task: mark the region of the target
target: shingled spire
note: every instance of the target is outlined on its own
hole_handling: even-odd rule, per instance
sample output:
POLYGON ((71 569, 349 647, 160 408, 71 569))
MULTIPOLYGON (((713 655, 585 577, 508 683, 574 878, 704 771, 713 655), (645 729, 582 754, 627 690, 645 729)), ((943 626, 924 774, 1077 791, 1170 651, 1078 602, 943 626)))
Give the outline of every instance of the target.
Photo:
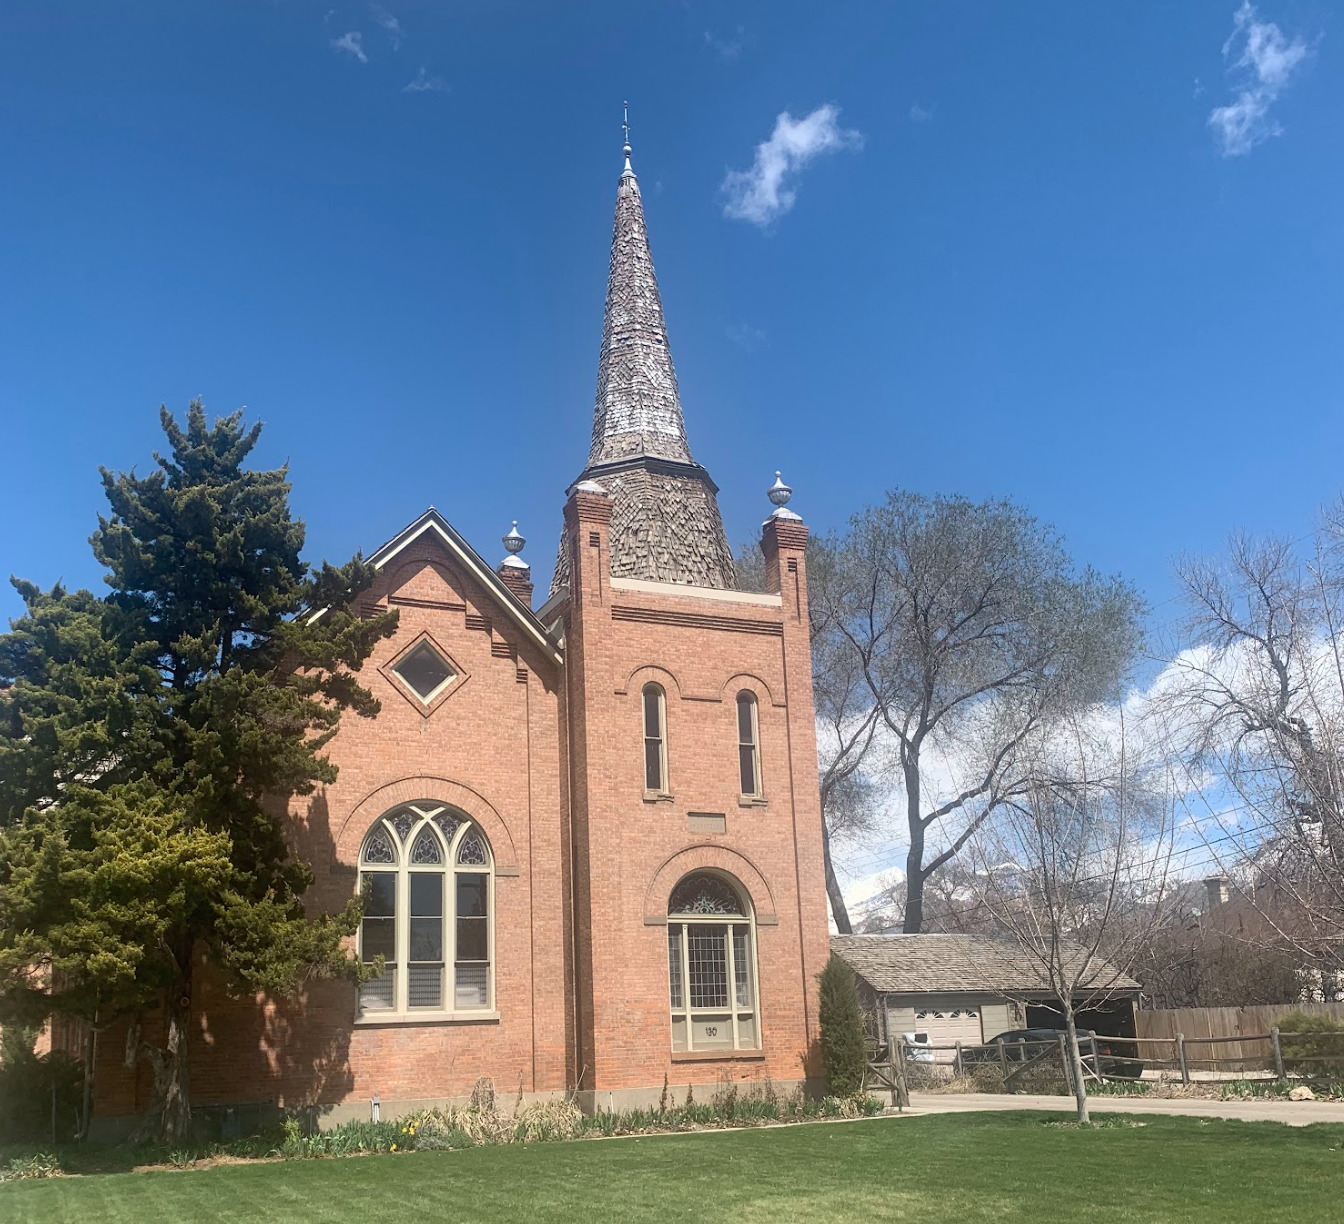
MULTIPOLYGON (((589 462, 576 481, 596 480, 612 497, 611 575, 729 589, 736 587, 732 558, 716 502, 717 486, 691 456, 636 175, 631 166, 628 130, 618 188, 589 462)), ((568 582, 568 558, 562 542, 552 590, 568 582)))

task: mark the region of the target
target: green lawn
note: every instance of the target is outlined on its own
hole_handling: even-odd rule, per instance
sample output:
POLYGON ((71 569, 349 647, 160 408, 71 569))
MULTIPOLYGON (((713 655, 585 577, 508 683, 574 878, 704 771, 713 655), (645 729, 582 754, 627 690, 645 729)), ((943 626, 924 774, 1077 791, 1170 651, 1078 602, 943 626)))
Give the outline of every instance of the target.
POLYGON ((754 1130, 230 1166, 179 1172, 122 1173, 0 1185, 0 1220, 7 1224, 134 1224, 253 1221, 269 1224, 420 1224, 427 1221, 522 1221, 526 1224, 728 1221, 732 1224, 927 1221, 1057 1224, 1147 1221, 1230 1224, 1338 1219, 1344 1186, 1344 1125, 1306 1127, 1165 1117, 1142 1118, 1143 1126, 1085 1131, 1060 1127, 1060 1115, 1001 1113, 887 1119, 754 1130))

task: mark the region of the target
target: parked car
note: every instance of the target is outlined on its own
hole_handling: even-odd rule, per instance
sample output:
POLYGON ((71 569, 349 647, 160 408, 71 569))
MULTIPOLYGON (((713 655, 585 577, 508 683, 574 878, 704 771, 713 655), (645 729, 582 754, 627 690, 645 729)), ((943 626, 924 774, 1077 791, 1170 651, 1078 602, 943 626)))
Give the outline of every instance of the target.
MULTIPOLYGON (((1049 1048, 1058 1046, 1060 1038, 1067 1035, 1064 1029, 1042 1028, 1027 1028, 1000 1033, 982 1046, 962 1048, 962 1064, 1020 1062, 1039 1056, 1049 1048)), ((1077 1029, 1084 1066, 1092 1062, 1092 1040, 1096 1041, 1097 1073, 1105 1077, 1137 1079, 1142 1075, 1142 1063, 1135 1058, 1136 1047, 1123 1039, 1100 1035, 1091 1030, 1077 1029)))

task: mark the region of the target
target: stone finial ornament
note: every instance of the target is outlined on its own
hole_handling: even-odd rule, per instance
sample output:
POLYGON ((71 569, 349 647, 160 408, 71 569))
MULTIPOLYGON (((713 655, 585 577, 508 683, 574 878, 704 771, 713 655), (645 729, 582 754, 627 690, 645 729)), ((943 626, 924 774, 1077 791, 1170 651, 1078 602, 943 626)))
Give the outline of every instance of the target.
POLYGON ((781 473, 777 469, 775 482, 767 491, 768 498, 776 508, 767 520, 774 519, 800 520, 801 516, 786 507, 792 496, 793 488, 782 481, 781 473))
POLYGON ((526 543, 526 539, 517 529, 517 521, 514 520, 509 532, 501 538, 508 555, 500 564, 514 568, 530 569, 530 565, 519 556, 526 543))

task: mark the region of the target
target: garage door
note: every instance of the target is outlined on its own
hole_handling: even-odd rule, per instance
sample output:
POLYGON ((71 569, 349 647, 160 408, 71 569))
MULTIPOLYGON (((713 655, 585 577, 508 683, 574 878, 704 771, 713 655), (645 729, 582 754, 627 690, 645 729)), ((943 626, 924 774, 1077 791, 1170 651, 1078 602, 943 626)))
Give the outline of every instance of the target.
MULTIPOLYGON (((932 1007, 916 1011, 916 1029, 922 1033, 926 1033, 929 1044, 936 1046, 951 1046, 960 1041, 963 1046, 979 1044, 983 1042, 980 1008, 964 1006, 952 1007, 932 1007)), ((955 1057, 954 1050, 939 1050, 934 1052, 934 1062, 953 1062, 955 1057)))

